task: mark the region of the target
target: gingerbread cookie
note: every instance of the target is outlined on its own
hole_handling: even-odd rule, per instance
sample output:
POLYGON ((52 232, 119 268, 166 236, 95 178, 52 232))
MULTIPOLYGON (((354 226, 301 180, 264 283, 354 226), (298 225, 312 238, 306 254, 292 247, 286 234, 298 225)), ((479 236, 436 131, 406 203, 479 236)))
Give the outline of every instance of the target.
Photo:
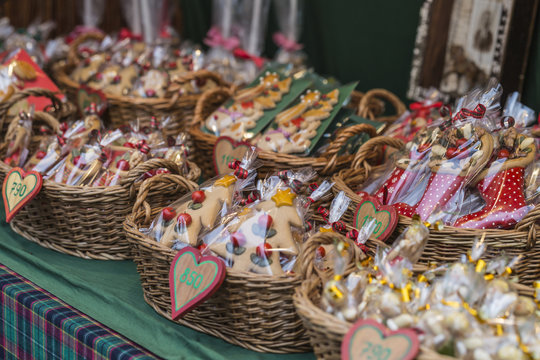
POLYGON ((297 153, 306 151, 311 145, 311 139, 317 135, 317 130, 323 120, 329 117, 331 112, 338 101, 339 94, 339 90, 336 89, 328 93, 321 95, 319 91, 314 91, 308 90, 301 98, 298 104, 282 112, 276 116, 275 122, 277 126, 271 129, 261 136, 257 142, 257 146, 263 150, 289 154, 290 153, 297 153))
POLYGON ((228 107, 221 107, 208 117, 205 123, 206 128, 221 136, 225 135, 237 140, 244 138, 244 134, 250 129, 254 128, 258 120, 263 116, 265 111, 276 107, 276 103, 280 101, 283 95, 289 92, 292 81, 290 77, 280 81, 279 76, 275 73, 267 72, 264 76, 260 78, 260 83, 255 86, 241 90, 234 98, 234 103, 228 107))

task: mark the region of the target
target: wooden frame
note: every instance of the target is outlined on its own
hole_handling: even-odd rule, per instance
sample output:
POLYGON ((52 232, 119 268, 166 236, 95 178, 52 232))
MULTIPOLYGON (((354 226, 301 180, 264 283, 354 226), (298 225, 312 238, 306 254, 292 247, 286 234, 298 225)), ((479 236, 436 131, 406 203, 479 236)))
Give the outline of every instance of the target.
POLYGON ((501 82, 506 93, 522 90, 527 61, 539 0, 426 0, 420 10, 420 21, 417 32, 408 93, 409 98, 421 100, 428 89, 433 87, 441 90, 447 101, 465 94, 475 87, 484 85, 490 78, 496 78, 501 82))

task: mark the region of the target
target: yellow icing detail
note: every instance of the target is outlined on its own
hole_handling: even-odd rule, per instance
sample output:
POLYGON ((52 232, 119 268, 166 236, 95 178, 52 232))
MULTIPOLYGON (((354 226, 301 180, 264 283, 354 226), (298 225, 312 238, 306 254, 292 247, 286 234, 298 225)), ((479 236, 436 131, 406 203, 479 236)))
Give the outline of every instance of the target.
POLYGON ((219 186, 228 187, 235 183, 237 180, 237 178, 235 176, 231 175, 225 175, 225 176, 215 181, 214 186, 219 186))
POLYGON ((278 190, 275 195, 271 198, 275 203, 277 207, 284 206, 291 206, 293 205, 293 201, 296 197, 296 193, 295 195, 291 190, 292 189, 288 189, 286 190, 278 190))

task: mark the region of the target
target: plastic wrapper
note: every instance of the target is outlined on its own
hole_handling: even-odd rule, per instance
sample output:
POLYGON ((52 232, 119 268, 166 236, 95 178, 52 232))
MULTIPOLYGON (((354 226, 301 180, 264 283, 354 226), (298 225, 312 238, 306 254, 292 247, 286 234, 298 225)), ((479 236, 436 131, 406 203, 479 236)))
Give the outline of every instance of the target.
POLYGON ((398 119, 385 131, 385 135, 391 137, 398 138, 406 142, 411 141, 417 133, 422 131, 429 126, 440 117, 439 110, 443 104, 440 100, 441 96, 440 92, 435 89, 431 89, 426 93, 425 100, 410 104, 410 110, 406 112, 398 119))
POLYGON ((239 15, 240 9, 239 4, 241 0, 213 0, 212 5, 212 26, 208 32, 204 41, 210 48, 205 60, 206 66, 209 70, 219 73, 226 81, 239 84, 245 81, 239 73, 239 65, 232 51, 240 45, 239 34, 240 28, 236 20, 239 15))
POLYGON ((240 63, 239 66, 238 76, 243 76, 242 83, 248 83, 254 79, 263 66, 264 60, 260 57, 264 48, 264 44, 269 8, 270 4, 270 0, 241 0, 239 6, 240 10, 239 19, 240 28, 239 33, 240 43, 240 47, 235 49, 234 54, 240 63))
POLYGON ((292 82, 292 78, 288 77, 281 79, 278 73, 272 72, 266 72, 260 76, 258 84, 242 89, 238 93, 230 104, 226 104, 220 107, 209 116, 205 121, 205 128, 213 133, 217 136, 228 136, 236 140, 249 139, 255 135, 250 131, 257 126, 257 121, 263 117, 265 111, 275 108, 277 103, 289 92, 292 82))
POLYGON ((248 196, 244 206, 240 206, 225 216, 218 226, 202 237, 205 251, 211 252, 223 258, 228 266, 239 271, 245 271, 269 275, 279 275, 289 272, 294 272, 294 265, 306 235, 304 224, 307 212, 305 204, 310 202, 300 194, 303 188, 314 175, 313 171, 309 169, 302 169, 298 171, 283 171, 258 183, 256 197, 248 196))
POLYGON ((87 28, 97 28, 101 21, 103 14, 105 6, 105 0, 77 0, 77 8, 79 11, 79 15, 82 21, 82 24, 87 28))
POLYGON ((515 127, 520 128, 528 127, 534 125, 537 120, 535 112, 530 108, 519 102, 520 95, 519 92, 514 92, 509 94, 506 101, 503 111, 503 117, 512 117, 515 121, 515 127))
POLYGON ((126 21, 134 34, 143 38, 144 42, 150 44, 154 43, 161 38, 169 38, 172 34, 169 26, 172 14, 174 13, 175 2, 163 0, 122 0, 122 6, 126 21))
POLYGON ((106 154, 102 152, 100 147, 95 145, 85 145, 80 148, 71 150, 68 155, 44 176, 44 178, 51 179, 58 183, 69 185, 87 185, 92 184, 95 179, 101 174, 103 165, 107 160, 106 154))
POLYGON ((323 285, 321 308, 339 318, 352 323, 359 319, 374 319, 382 323, 392 330, 403 328, 414 328, 418 333, 421 346, 458 358, 503 360, 516 359, 537 359, 540 342, 540 321, 537 304, 533 298, 519 295, 509 275, 519 260, 503 255, 486 262, 482 258, 487 248, 482 240, 477 240, 468 254, 464 254, 462 260, 430 269, 420 274, 412 274, 409 261, 396 261, 386 255, 392 252, 379 250, 374 258, 362 261, 357 270, 344 278, 343 273, 345 255, 344 251, 337 251, 333 278, 326 280, 323 285))
POLYGON ((307 90, 301 97, 297 104, 278 114, 275 119, 276 127, 271 127, 261 135, 256 144, 261 150, 278 152, 283 154, 300 153, 308 154, 311 144, 311 140, 316 137, 318 129, 324 119, 329 117, 334 107, 338 104, 339 94, 339 89, 335 89, 324 94, 317 90, 307 90))
POLYGON ((304 4, 304 0, 274 0, 274 3, 279 27, 279 31, 273 34, 273 40, 279 48, 274 59, 280 63, 292 65, 291 71, 295 72, 305 68, 306 55, 301 51, 303 47, 299 42, 302 25, 303 10, 304 4))
POLYGON ((162 210, 158 217, 154 220, 147 231, 152 237, 165 246, 177 249, 187 246, 200 246, 199 234, 216 226, 216 221, 224 216, 232 205, 234 195, 241 192, 252 183, 256 175, 256 154, 255 150, 250 150, 241 161, 236 164, 234 172, 211 179, 202 184, 199 189, 183 197, 162 210))
POLYGON ((43 175, 45 174, 62 159, 62 146, 59 141, 57 136, 50 136, 44 138, 41 140, 37 150, 30 157, 24 166, 25 171, 36 171, 43 175))
POLYGON ((21 111, 17 117, 10 122, 5 138, 8 145, 7 146, 6 157, 4 161, 7 164, 13 167, 22 167, 29 155, 29 148, 31 137, 32 125, 33 109, 31 109, 29 113, 21 111))

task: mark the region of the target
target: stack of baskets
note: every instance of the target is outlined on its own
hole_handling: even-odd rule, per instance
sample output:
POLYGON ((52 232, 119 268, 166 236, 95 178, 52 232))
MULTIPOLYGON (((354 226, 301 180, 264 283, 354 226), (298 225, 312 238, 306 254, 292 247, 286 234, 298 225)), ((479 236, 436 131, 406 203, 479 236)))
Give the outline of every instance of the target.
MULTIPOLYGON (((180 169, 175 163, 160 159, 151 159, 130 170, 129 174, 117 185, 105 187, 75 186, 62 184, 45 179, 41 190, 37 196, 16 214, 10 223, 14 231, 44 247, 79 257, 106 260, 121 260, 130 258, 130 248, 121 227, 123 222, 132 209, 137 191, 140 185, 138 181, 144 173, 154 169, 165 168, 176 174, 180 174, 180 169)), ((2 104, 0 117, 4 132, 11 119, 8 115, 9 110, 23 95, 28 96, 44 95, 54 99, 53 104, 62 104, 52 93, 45 91, 25 90, 20 96, 15 95, 10 101, 2 104)), ((177 187, 172 185, 156 188, 157 203, 164 203, 177 193, 177 187)), ((36 127, 42 122, 54 129, 58 127, 58 122, 54 117, 54 113, 42 113, 38 112, 34 115, 36 127)), ((187 177, 192 180, 199 179, 200 171, 196 165, 190 163, 190 171, 187 177)), ((2 181, 12 167, 0 161, 0 177, 2 181)), ((39 136, 33 136, 30 150, 34 150, 39 142, 39 136)), ((4 157, 7 146, 6 141, 0 148, 0 156, 4 157)))
MULTIPOLYGON (((184 130, 192 120, 195 106, 201 94, 186 94, 180 95, 177 91, 164 98, 139 98, 128 96, 121 96, 104 93, 107 99, 109 119, 113 128, 118 128, 136 119, 148 119, 152 117, 161 118, 171 117, 172 121, 167 127, 167 135, 175 135, 184 130)), ((92 40, 101 41, 105 35, 98 33, 85 33, 73 41, 70 45, 67 60, 58 63, 53 66, 53 76, 60 87, 72 101, 76 101, 80 85, 71 79, 69 75, 81 61, 78 50, 79 46, 85 42, 92 40)), ((216 73, 204 70, 187 73, 178 80, 176 85, 180 85, 195 81, 200 82, 213 81, 217 86, 228 87, 227 83, 216 73)))

